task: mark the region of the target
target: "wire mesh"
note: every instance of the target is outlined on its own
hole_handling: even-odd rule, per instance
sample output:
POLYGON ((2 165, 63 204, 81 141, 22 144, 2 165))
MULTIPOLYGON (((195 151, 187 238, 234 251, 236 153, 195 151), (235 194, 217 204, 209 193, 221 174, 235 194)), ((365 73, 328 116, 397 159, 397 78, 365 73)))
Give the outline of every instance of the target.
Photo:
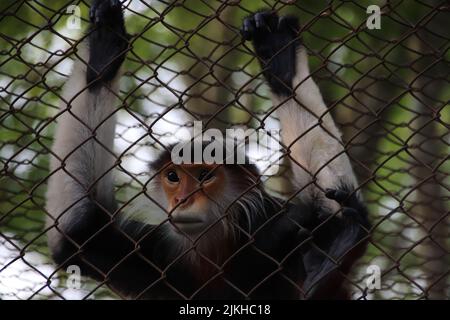
MULTIPOLYGON (((300 17, 303 41, 310 55, 311 72, 320 87, 331 113, 342 130, 346 148, 358 177, 373 225, 369 247, 349 278, 353 299, 448 299, 450 295, 449 214, 450 190, 450 125, 449 5, 447 1, 220 1, 141 1, 126 1, 123 5, 132 47, 124 63, 120 94, 121 100, 115 137, 115 151, 120 162, 115 169, 115 192, 122 208, 144 214, 148 203, 143 190, 149 178, 147 163, 155 158, 155 151, 177 141, 183 129, 192 127, 192 120, 201 120, 209 126, 223 130, 237 125, 264 129, 279 128, 278 119, 269 98, 269 90, 260 73, 256 57, 249 46, 244 46, 239 31, 242 19, 263 6, 300 17), (366 25, 367 7, 376 3, 381 9, 381 30, 369 30, 366 25), (381 268, 381 288, 369 291, 365 284, 370 264, 381 268)), ((85 1, 7 1, 0 3, 0 162, 0 299, 65 299, 120 298, 104 284, 88 280, 82 290, 66 289, 67 276, 52 263, 47 245, 47 230, 44 225, 46 184, 49 178, 48 162, 62 86, 67 81, 77 45, 88 23, 86 17, 90 3, 85 1), (81 12, 81 28, 73 28, 73 13, 81 12)), ((287 161, 283 161, 279 175, 262 175, 266 188, 273 194, 287 196, 293 191, 288 179, 287 161)))

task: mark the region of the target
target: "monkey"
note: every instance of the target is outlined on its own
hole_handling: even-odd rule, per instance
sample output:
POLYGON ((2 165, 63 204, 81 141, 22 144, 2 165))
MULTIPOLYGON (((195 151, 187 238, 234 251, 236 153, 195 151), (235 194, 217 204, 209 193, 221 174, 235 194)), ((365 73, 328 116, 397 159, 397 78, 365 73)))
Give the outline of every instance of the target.
MULTIPOLYGON (((370 234, 368 215, 338 129, 328 112, 318 87, 310 75, 307 53, 300 40, 298 19, 293 16, 279 16, 271 11, 259 11, 244 19, 241 30, 243 42, 251 40, 280 119, 283 143, 287 150, 293 171, 292 182, 297 190, 294 201, 278 198, 266 192, 255 164, 191 163, 174 164, 171 158, 173 146, 169 146, 148 166, 151 177, 143 192, 159 205, 166 218, 159 224, 133 219, 124 214, 114 195, 113 171, 120 162, 113 150, 121 66, 130 47, 124 21, 122 5, 119 0, 94 0, 90 9, 90 26, 84 44, 77 52, 77 60, 63 91, 50 162, 50 174, 46 199, 46 227, 51 255, 59 269, 78 264, 83 274, 107 286, 124 299, 349 299, 348 276, 355 262, 364 254, 370 234)), ((147 212, 149 219, 154 212, 147 212)))

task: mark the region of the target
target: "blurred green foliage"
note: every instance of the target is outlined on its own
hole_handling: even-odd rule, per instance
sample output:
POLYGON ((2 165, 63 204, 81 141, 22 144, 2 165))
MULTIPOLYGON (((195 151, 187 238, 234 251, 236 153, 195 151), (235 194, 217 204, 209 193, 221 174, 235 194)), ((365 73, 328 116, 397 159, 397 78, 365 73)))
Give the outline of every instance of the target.
MULTIPOLYGON (((218 112, 211 125, 224 127, 236 122, 258 127, 272 110, 267 98, 267 88, 261 84, 261 78, 251 78, 259 73, 259 67, 249 45, 243 45, 239 33, 240 23, 245 16, 263 7, 270 7, 280 12, 299 16, 303 28, 302 39, 311 54, 311 68, 327 102, 342 128, 374 220, 374 245, 370 246, 365 262, 385 257, 384 270, 402 270, 400 278, 419 265, 422 258, 411 245, 418 239, 404 239, 402 233, 406 226, 426 232, 415 219, 427 225, 425 214, 413 212, 420 189, 414 187, 425 178, 415 173, 421 157, 413 149, 424 140, 418 140, 423 128, 434 159, 425 161, 439 193, 434 195, 438 208, 449 208, 450 164, 448 160, 450 111, 449 62, 448 8, 443 1, 256 1, 250 0, 236 1, 190 0, 177 1, 127 1, 126 20, 127 29, 132 36, 132 49, 126 61, 122 90, 125 104, 137 114, 143 113, 143 103, 157 100, 164 106, 178 108, 182 106, 201 118, 218 112), (154 88, 142 83, 172 87, 159 75, 171 71, 175 81, 181 81, 189 90, 179 91, 174 84, 172 93, 151 99, 154 88), (383 11, 381 30, 368 30, 365 26, 367 16, 366 7, 378 3, 383 11), (400 265, 393 257, 403 256, 400 265)), ((68 73, 58 69, 70 57, 77 40, 83 33, 67 31, 67 7, 72 4, 80 5, 83 29, 87 27, 88 3, 84 1, 50 0, 33 1, 1 0, 0 9, 0 233, 11 234, 28 250, 36 250, 45 254, 44 203, 45 186, 48 175, 48 156, 60 92, 68 73)), ((417 284, 411 284, 402 294, 392 293, 395 297, 417 297, 417 284)), ((448 218, 442 220, 448 233, 448 218)), ((448 249, 448 234, 443 244, 448 249)), ((447 254, 443 259, 450 262, 447 254)))

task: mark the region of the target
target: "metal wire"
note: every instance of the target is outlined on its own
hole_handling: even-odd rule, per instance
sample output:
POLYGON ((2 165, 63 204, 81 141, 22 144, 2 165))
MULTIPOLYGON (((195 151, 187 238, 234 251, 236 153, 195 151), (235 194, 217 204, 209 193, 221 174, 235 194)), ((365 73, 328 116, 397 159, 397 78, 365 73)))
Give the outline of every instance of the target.
MULTIPOLYGON (((303 42, 310 54, 312 74, 322 91, 330 110, 343 132, 343 139, 371 213, 371 241, 367 252, 348 279, 355 299, 448 299, 450 295, 449 213, 450 203, 450 125, 449 3, 445 1, 378 1, 382 14, 380 30, 369 30, 366 25, 368 1, 261 1, 258 7, 269 7, 281 13, 293 13, 301 18, 303 42), (372 291, 366 288, 367 269, 372 264, 381 268, 381 288, 372 291)), ((277 127, 276 107, 272 106, 251 46, 243 44, 239 33, 240 21, 255 10, 255 1, 144 1, 125 2, 126 24, 130 26, 132 48, 125 61, 115 141, 118 158, 116 192, 122 210, 137 210, 148 180, 147 163, 154 158, 155 151, 175 141, 179 132, 192 126, 192 120, 201 120, 209 126, 223 129, 238 125, 262 129, 277 127)), ((67 29, 68 5, 76 4, 85 14, 90 4, 83 1, 3 1, 0 7, 0 258, 0 299, 120 298, 103 284, 90 281, 83 290, 73 291, 65 287, 66 276, 51 261, 46 243, 45 210, 45 190, 49 176, 48 161, 61 89, 69 74, 73 56, 82 32, 67 29)), ((279 175, 264 177, 266 189, 288 198, 295 192, 288 181, 289 169, 284 159, 279 175)))

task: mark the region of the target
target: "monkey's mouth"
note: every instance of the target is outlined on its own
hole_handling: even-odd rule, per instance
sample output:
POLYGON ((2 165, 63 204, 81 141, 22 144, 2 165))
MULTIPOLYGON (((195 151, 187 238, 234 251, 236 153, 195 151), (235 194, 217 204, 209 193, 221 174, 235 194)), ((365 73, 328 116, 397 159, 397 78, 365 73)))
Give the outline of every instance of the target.
POLYGON ((170 219, 173 223, 178 224, 200 224, 204 223, 204 222, 201 218, 194 216, 183 214, 184 215, 177 214, 179 215, 173 215, 170 219))
POLYGON ((205 222, 205 221, 197 217, 191 216, 182 215, 178 215, 176 216, 172 216, 170 220, 177 228, 182 230, 183 232, 187 232, 189 233, 201 231, 205 222))
POLYGON ((182 231, 184 233, 193 234, 197 234, 201 232, 205 229, 205 225, 206 221, 200 216, 198 212, 189 212, 183 211, 185 212, 174 212, 169 219, 174 228, 178 231, 182 231))
POLYGON ((190 224, 203 223, 204 221, 200 219, 191 217, 175 217, 171 219, 172 222, 178 224, 190 224))

